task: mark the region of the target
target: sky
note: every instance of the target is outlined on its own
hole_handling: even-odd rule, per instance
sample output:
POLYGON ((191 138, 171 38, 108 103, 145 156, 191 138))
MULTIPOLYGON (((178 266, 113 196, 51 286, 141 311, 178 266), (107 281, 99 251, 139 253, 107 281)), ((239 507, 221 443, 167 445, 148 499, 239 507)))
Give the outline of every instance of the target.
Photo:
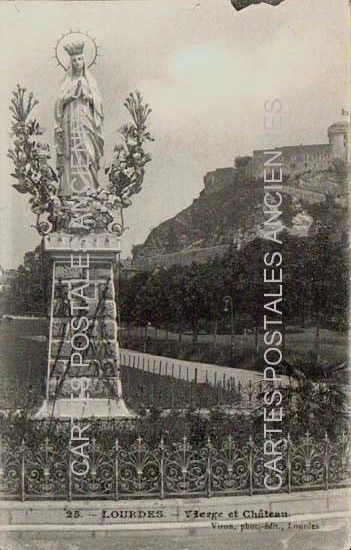
POLYGON ((125 211, 127 229, 122 240, 122 257, 129 255, 132 246, 143 242, 152 228, 191 204, 203 187, 203 177, 208 171, 233 165, 235 156, 248 154, 263 147, 264 102, 268 99, 279 98, 283 106, 282 130, 275 145, 327 143, 327 126, 341 118, 341 109, 348 107, 348 0, 287 0, 276 8, 262 3, 236 13, 229 0, 115 0, 111 1, 82 1, 2 2, 0 24, 0 66, 1 70, 0 107, 1 126, 0 131, 1 186, 0 263, 5 268, 16 267, 21 263, 24 253, 39 244, 40 238, 34 227, 35 219, 28 203, 28 195, 21 195, 12 188, 11 163, 5 154, 11 144, 9 103, 12 91, 19 82, 40 99, 34 115, 46 129, 44 139, 51 145, 53 157, 54 103, 64 73, 53 57, 54 47, 61 34, 73 30, 88 31, 96 40, 102 54, 92 69, 104 101, 105 164, 109 163, 114 145, 118 142, 118 128, 127 120, 122 103, 129 92, 138 89, 152 108, 149 126, 156 141, 147 146, 154 160, 147 167, 142 193, 133 197, 133 205, 125 211))

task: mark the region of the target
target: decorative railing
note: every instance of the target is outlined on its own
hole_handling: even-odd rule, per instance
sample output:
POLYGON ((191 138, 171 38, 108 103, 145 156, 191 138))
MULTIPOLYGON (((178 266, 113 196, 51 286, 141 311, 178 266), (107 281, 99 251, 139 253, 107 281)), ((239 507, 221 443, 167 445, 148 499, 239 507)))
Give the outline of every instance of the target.
MULTIPOLYGON (((264 486, 264 478, 267 472, 263 463, 272 457, 265 458, 263 452, 263 442, 256 442, 251 438, 243 443, 229 436, 216 448, 209 439, 203 446, 192 445, 185 436, 181 442, 167 444, 162 440, 152 449, 139 437, 132 445, 122 446, 117 439, 111 444, 93 439, 83 448, 88 458, 89 469, 82 476, 72 465, 77 456, 68 442, 58 438, 51 440, 47 438, 33 446, 23 443, 15 449, 14 443, 3 438, 0 447, 0 498, 12 500, 60 499, 70 500, 91 499, 106 499, 192 497, 247 495, 269 492, 264 486)), ((331 443, 327 435, 321 440, 313 439, 308 433, 296 443, 288 437, 284 442, 280 464, 283 483, 279 491, 285 493, 304 490, 326 490, 351 485, 351 452, 350 437, 344 434, 331 443)))

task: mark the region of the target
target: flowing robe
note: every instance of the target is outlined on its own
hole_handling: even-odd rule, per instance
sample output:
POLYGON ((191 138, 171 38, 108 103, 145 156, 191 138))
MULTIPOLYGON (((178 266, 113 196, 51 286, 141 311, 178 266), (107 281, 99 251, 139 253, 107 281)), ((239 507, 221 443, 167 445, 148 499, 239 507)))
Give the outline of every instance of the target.
POLYGON ((72 74, 71 65, 61 86, 55 107, 55 118, 56 122, 55 135, 55 142, 57 157, 57 165, 60 175, 59 196, 68 196, 74 193, 82 193, 92 189, 96 189, 99 185, 97 176, 103 151, 102 123, 103 119, 102 101, 93 77, 84 69, 82 75, 75 78, 72 74))

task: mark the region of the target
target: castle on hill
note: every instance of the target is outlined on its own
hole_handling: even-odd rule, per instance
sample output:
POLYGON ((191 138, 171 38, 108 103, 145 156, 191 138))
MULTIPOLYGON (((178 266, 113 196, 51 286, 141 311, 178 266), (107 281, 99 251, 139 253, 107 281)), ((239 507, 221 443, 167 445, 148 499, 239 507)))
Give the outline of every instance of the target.
MULTIPOLYGON (((278 162, 282 164, 283 174, 287 179, 281 191, 295 200, 310 204, 323 203, 328 196, 333 196, 336 204, 345 207, 347 202, 345 196, 339 196, 340 190, 336 175, 331 171, 326 178, 325 170, 335 168, 336 159, 349 164, 349 127, 347 122, 337 122, 328 127, 328 143, 323 144, 276 147, 272 150, 282 152, 278 162)), ((157 234, 155 251, 152 246, 141 251, 135 249, 130 267, 122 266, 124 276, 132 276, 137 270, 148 270, 152 271, 161 267, 168 268, 174 264, 189 265, 193 262, 202 263, 217 256, 223 256, 231 247, 240 248, 242 243, 246 243, 260 235, 259 220, 244 227, 228 228, 228 236, 223 241, 206 245, 203 240, 191 242, 180 250, 166 252, 169 229, 157 234), (161 244, 164 249, 161 253, 156 248, 161 244)), ((204 188, 200 194, 202 198, 228 188, 235 189, 247 181, 263 181, 264 150, 254 150, 251 157, 237 157, 233 167, 218 168, 204 175, 204 188)), ((313 220, 306 210, 300 209, 291 221, 290 234, 306 236, 313 220)), ((186 223, 186 216, 181 223, 182 228, 186 223)), ((226 201, 225 192, 221 200, 226 201)))
MULTIPOLYGON (((349 124, 345 121, 332 124, 328 129, 328 143, 324 144, 301 145, 277 147, 271 150, 282 152, 282 154, 279 160, 282 164, 284 176, 298 176, 307 172, 315 172, 327 170, 333 167, 335 159, 339 159, 345 162, 349 162, 349 124)), ((205 194, 210 194, 226 187, 234 183, 237 171, 233 166, 228 168, 220 168, 207 173, 204 177, 204 190, 205 194)), ((252 157, 248 157, 246 165, 244 169, 245 176, 251 179, 258 179, 263 177, 264 156, 265 150, 254 150, 252 157)))

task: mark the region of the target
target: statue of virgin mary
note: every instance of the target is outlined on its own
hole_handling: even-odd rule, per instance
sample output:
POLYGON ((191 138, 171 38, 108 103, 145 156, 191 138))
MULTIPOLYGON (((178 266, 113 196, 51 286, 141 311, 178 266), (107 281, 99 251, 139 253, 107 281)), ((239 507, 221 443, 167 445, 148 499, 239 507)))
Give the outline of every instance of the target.
POLYGON ((103 110, 101 97, 95 80, 87 69, 83 53, 84 43, 76 43, 64 47, 69 56, 69 65, 64 79, 61 85, 55 107, 55 118, 56 122, 55 135, 55 144, 57 156, 57 168, 60 175, 60 182, 58 195, 63 197, 72 195, 74 193, 82 193, 92 189, 96 189, 99 185, 97 175, 103 153, 104 140, 102 136, 103 110))

